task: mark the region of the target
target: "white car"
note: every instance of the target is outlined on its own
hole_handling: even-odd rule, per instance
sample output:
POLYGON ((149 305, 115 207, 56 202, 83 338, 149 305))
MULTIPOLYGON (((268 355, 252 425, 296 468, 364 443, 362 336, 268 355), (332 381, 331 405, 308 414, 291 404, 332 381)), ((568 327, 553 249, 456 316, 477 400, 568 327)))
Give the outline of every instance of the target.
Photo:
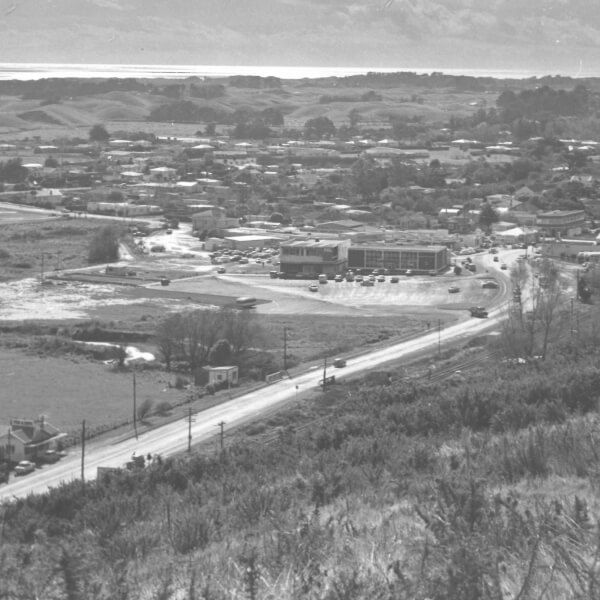
POLYGON ((25 475, 30 473, 35 470, 35 463, 25 460, 18 462, 15 468, 15 475, 25 475))

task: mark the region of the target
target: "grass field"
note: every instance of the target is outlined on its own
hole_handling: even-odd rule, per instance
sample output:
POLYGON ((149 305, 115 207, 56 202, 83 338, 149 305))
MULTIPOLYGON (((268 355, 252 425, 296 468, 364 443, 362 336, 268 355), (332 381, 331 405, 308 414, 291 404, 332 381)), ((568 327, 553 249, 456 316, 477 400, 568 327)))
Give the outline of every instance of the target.
MULTIPOLYGON (((115 424, 132 419, 133 393, 132 374, 128 372, 113 372, 109 366, 77 356, 64 357, 40 356, 20 350, 11 350, 0 348, 0 378, 3 387, 0 397, 0 412, 3 424, 11 418, 34 418, 43 413, 53 425, 65 430, 77 429, 84 418, 90 430, 102 425, 115 424)), ((136 378, 136 396, 139 404, 149 397, 155 403, 166 400, 173 402, 181 401, 184 392, 167 387, 174 377, 159 371, 139 371, 136 378)))

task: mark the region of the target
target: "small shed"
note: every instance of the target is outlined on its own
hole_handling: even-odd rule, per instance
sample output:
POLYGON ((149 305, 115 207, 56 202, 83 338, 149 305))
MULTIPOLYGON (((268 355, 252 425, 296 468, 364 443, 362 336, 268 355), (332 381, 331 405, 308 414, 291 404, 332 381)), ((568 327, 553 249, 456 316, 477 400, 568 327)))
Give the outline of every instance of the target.
POLYGON ((234 387, 238 385, 238 366, 222 366, 214 367, 208 366, 203 368, 208 375, 208 384, 213 385, 218 388, 221 387, 234 387))

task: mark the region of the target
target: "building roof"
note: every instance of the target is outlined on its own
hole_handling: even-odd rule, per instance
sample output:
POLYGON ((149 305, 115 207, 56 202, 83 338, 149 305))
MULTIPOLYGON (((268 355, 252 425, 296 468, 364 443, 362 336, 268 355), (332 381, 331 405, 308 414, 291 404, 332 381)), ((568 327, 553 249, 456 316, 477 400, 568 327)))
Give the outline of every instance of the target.
POLYGON ((336 248, 346 242, 343 240, 321 239, 315 238, 314 239, 300 240, 291 241, 281 245, 283 246, 288 247, 308 247, 331 248, 336 248))

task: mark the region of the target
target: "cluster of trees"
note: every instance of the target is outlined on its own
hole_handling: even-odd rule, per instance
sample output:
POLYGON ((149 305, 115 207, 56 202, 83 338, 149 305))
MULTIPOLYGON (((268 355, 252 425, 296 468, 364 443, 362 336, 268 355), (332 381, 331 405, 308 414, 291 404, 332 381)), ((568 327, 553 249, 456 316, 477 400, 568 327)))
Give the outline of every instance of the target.
POLYGON ((537 119, 548 115, 557 116, 577 116, 582 117, 588 114, 591 107, 591 95, 585 86, 580 84, 571 91, 562 89, 556 90, 546 85, 533 89, 526 89, 516 93, 511 90, 506 90, 500 94, 496 102, 497 106, 500 110, 500 120, 505 123, 511 123, 517 119, 522 118, 537 119))
POLYGON ((172 314, 159 323, 155 336, 157 346, 165 362, 167 370, 171 370, 174 363, 184 362, 190 373, 205 365, 220 366, 230 364, 239 364, 241 357, 248 349, 260 347, 264 341, 264 332, 251 312, 234 310, 224 308, 218 311, 200 310, 172 314))
POLYGON ((272 76, 263 77, 257 76, 249 76, 240 75, 238 76, 232 76, 228 78, 228 84, 232 87, 258 89, 265 89, 280 88, 282 84, 282 80, 280 78, 272 76))
POLYGON ((106 225, 97 230, 91 239, 88 252, 88 262, 92 264, 97 263, 104 263, 117 261, 119 257, 119 245, 120 233, 118 228, 113 225, 106 225))

